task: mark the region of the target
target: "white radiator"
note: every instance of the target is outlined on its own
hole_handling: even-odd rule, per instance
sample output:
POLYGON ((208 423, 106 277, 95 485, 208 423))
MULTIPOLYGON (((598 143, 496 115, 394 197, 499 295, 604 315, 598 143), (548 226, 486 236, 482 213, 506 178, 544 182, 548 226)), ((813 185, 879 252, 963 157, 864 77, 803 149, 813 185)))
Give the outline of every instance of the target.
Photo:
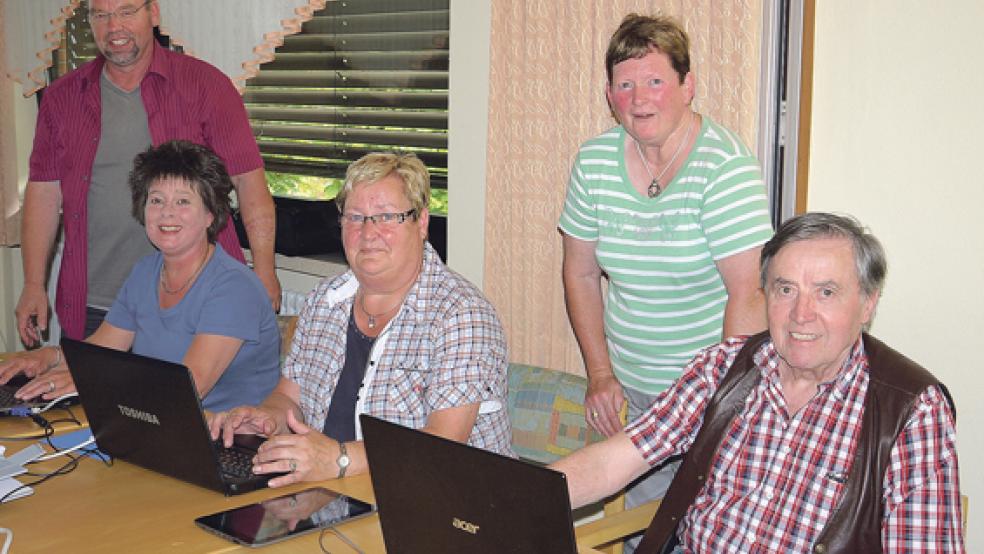
POLYGON ((304 305, 307 294, 307 292, 303 292, 291 290, 283 290, 282 294, 280 315, 299 315, 304 305))

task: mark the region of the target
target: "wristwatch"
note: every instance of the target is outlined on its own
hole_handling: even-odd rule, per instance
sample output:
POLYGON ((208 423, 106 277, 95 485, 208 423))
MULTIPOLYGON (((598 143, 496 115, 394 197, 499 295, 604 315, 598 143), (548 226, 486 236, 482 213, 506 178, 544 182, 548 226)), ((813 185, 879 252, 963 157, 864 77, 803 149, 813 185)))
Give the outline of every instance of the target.
POLYGON ((340 452, 338 458, 335 460, 339 470, 337 477, 340 478, 344 477, 347 469, 351 462, 351 460, 347 453, 347 450, 344 442, 338 441, 340 452))

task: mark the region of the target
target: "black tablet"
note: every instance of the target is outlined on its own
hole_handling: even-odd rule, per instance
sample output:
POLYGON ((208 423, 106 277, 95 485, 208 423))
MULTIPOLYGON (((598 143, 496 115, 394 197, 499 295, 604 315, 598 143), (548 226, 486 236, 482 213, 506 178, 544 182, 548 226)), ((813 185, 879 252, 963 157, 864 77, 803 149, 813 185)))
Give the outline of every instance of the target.
POLYGON ((276 497, 268 500, 197 518, 195 522, 199 526, 228 540, 247 546, 260 546, 280 541, 316 530, 332 527, 344 521, 366 516, 375 510, 375 506, 321 487, 309 489, 293 494, 276 497))

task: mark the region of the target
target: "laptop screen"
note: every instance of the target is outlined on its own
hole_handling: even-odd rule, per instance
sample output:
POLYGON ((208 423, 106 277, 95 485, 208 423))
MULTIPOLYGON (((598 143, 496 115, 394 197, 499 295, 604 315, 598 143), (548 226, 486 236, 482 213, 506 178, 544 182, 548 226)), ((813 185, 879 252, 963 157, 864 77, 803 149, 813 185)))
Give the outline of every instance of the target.
POLYGON ((400 553, 465 552, 479 554, 522 553, 539 554, 545 552, 562 554, 576 552, 566 477, 559 472, 408 428, 364 414, 360 416, 372 481, 387 551, 400 553))

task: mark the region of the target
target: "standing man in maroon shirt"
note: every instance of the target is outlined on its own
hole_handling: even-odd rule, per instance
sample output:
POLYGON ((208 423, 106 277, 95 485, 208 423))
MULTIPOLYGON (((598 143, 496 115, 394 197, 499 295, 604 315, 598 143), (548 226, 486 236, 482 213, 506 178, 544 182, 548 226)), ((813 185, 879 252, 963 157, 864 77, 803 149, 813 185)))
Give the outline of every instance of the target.
MULTIPOLYGON (((27 345, 39 340, 38 331, 48 328, 46 268, 57 235, 60 208, 65 239, 55 306, 64 335, 80 339, 97 327, 134 262, 153 249, 130 214, 127 178, 135 154, 171 139, 185 139, 208 146, 222 158, 234 183, 253 258, 254 267, 276 310, 280 301, 280 287, 274 268, 275 209, 265 178, 262 161, 242 101, 229 79, 210 64, 167 50, 156 43, 153 30, 161 18, 156 0, 89 0, 89 21, 100 56, 47 87, 40 107, 25 196, 22 251, 25 285, 16 309, 19 333, 27 345)), ((219 243, 231 256, 244 261, 232 224, 220 231, 219 243)))

